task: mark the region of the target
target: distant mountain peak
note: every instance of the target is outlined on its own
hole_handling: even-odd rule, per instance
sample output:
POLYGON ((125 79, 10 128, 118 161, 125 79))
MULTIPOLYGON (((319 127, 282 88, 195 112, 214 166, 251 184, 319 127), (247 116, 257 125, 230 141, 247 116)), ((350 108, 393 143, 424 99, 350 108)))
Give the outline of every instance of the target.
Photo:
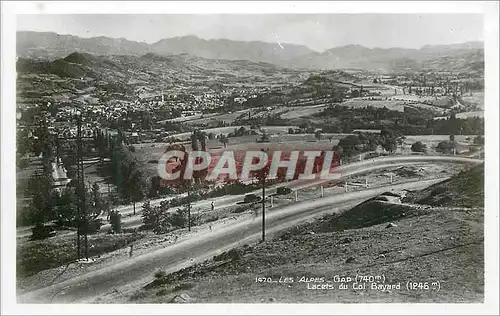
POLYGON ((421 48, 421 50, 428 50, 449 49, 484 49, 484 42, 482 41, 469 41, 467 42, 460 43, 450 44, 426 45, 421 48))
POLYGON ((111 38, 103 36, 91 38, 85 38, 69 35, 61 35, 50 32, 43 32, 19 31, 17 35, 17 41, 16 45, 18 57, 58 59, 56 58, 69 58, 67 62, 82 63, 92 62, 92 57, 87 55, 70 55, 74 52, 83 52, 98 55, 126 55, 141 56, 145 58, 163 59, 163 56, 185 54, 190 56, 208 59, 231 60, 242 60, 267 63, 292 68, 322 69, 324 70, 346 68, 385 69, 392 69, 400 61, 405 60, 407 65, 417 65, 428 58, 455 58, 468 53, 465 59, 473 63, 480 57, 484 44, 480 42, 471 42, 448 45, 426 45, 420 49, 400 48, 370 48, 357 44, 352 44, 332 48, 320 53, 302 45, 283 43, 256 41, 241 41, 226 39, 203 39, 193 35, 188 35, 171 38, 163 39, 151 44, 143 42, 130 41, 124 38, 111 38))

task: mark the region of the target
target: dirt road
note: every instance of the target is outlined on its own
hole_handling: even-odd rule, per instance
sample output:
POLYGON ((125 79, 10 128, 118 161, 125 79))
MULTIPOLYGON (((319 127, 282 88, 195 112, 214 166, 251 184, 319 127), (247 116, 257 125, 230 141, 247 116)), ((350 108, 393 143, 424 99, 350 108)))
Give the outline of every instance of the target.
MULTIPOLYGON (((427 162, 441 162, 470 163, 475 164, 483 162, 483 160, 456 156, 391 156, 365 160, 358 162, 340 166, 336 170, 340 178, 339 180, 346 177, 365 173, 398 165, 408 165, 427 162)), ((212 201, 216 203, 216 208, 227 207, 233 205, 243 200, 245 194, 237 195, 225 196, 193 203, 192 208, 209 208, 212 201)), ((129 205, 121 206, 117 208, 123 219, 123 228, 135 227, 141 224, 140 209, 140 203, 136 203, 136 216, 130 216, 133 212, 133 206, 129 205)), ((296 180, 291 182, 281 183, 267 188, 268 194, 275 194, 277 188, 285 186, 294 190, 298 190, 319 185, 330 180, 296 180)), ((31 235, 31 227, 21 227, 17 229, 17 238, 24 238, 31 235)), ((174 197, 168 197, 152 200, 151 205, 158 205, 163 201, 171 199, 174 197)), ((109 229, 111 225, 107 224, 101 228, 101 232, 109 229)), ((259 194, 261 190, 257 190, 249 193, 259 194)), ((185 196, 187 194, 181 194, 179 197, 185 196)), ((66 234, 75 234, 72 232, 66 234)))
MULTIPOLYGON (((171 272, 207 259, 214 255, 239 245, 259 240, 261 233, 261 220, 248 219, 216 231, 200 233, 185 241, 122 262, 54 285, 18 296, 18 303, 81 302, 88 302, 117 290, 133 289, 150 281, 155 271, 161 269, 171 272)), ((266 217, 266 227, 269 233, 289 227, 310 217, 326 212, 338 211, 389 190, 418 189, 428 186, 441 180, 442 179, 402 184, 342 194, 313 201, 301 202, 275 210, 266 217)))

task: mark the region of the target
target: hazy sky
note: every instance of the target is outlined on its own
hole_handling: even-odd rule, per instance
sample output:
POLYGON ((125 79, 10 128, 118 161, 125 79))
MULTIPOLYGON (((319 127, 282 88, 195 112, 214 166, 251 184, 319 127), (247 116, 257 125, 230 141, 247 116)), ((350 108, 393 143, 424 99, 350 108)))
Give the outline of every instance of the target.
POLYGON ((100 36, 121 37, 131 40, 152 43, 164 38, 188 35, 194 35, 206 39, 223 38, 248 41, 255 40, 273 42, 303 44, 315 50, 321 51, 337 46, 357 44, 369 47, 394 47, 419 48, 424 45, 447 44, 483 40, 483 15, 474 14, 313 14, 299 14, 219 15, 116 15, 104 14, 68 15, 17 15, 17 30, 46 31, 88 37, 100 36))

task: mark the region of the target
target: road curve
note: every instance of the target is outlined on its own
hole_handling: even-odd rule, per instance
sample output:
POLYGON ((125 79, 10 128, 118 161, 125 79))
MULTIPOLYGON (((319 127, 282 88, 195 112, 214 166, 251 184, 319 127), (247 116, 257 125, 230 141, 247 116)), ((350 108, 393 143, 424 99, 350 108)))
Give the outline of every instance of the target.
MULTIPOLYGON (((423 156, 411 155, 409 156, 395 156, 379 157, 360 161, 340 166, 335 170, 340 175, 340 179, 350 176, 361 174, 398 165, 408 165, 422 163, 445 162, 479 164, 484 160, 465 157, 455 156, 423 156)), ((238 202, 243 200, 245 194, 239 195, 232 195, 209 199, 193 203, 192 209, 203 208, 209 208, 212 201, 215 202, 216 208, 234 205, 238 202)), ((140 215, 142 203, 136 203, 136 217, 123 217, 133 214, 133 205, 120 206, 116 208, 122 215, 123 223, 123 227, 126 228, 137 226, 141 221, 140 215)), ((285 186, 295 190, 311 187, 329 181, 320 179, 316 180, 296 180, 288 182, 276 184, 267 188, 269 194, 275 193, 277 188, 285 186)), ((19 227, 17 230, 17 238, 23 238, 31 235, 31 227, 19 227)), ((165 201, 175 198, 171 196, 162 198, 151 200, 151 205, 159 205, 161 201, 165 201)), ((111 225, 107 224, 100 229, 103 231, 109 229, 111 225)), ((259 194, 261 190, 257 190, 249 193, 259 194)), ((178 196, 184 196, 187 194, 182 194, 178 196)), ((69 234, 75 234, 70 232, 69 234)))
MULTIPOLYGON (((124 261, 51 286, 20 295, 17 303, 64 303, 87 302, 112 292, 112 291, 129 285, 140 286, 152 280, 154 272, 161 268, 171 272, 191 264, 202 261, 216 254, 234 247, 234 246, 258 240, 261 233, 261 223, 260 218, 256 219, 251 218, 216 231, 199 233, 182 242, 135 257, 124 261), (189 259, 194 258, 194 262, 189 259)), ((392 189, 396 190, 407 189, 419 189, 443 180, 443 179, 430 180, 387 186, 361 191, 346 193, 310 201, 305 201, 279 208, 271 209, 266 218, 266 227, 268 232, 280 230, 326 211, 337 211, 345 209, 368 198, 372 197, 392 189)))
MULTIPOLYGON (((396 164, 401 165, 409 165, 419 163, 444 162, 467 163, 481 163, 483 160, 452 156, 403 156, 397 157, 370 159, 338 167, 336 170, 339 176, 339 180, 343 179, 349 176, 357 175, 370 172, 381 169, 392 167, 396 164)), ((203 209, 210 209, 210 205, 213 200, 216 209, 233 206, 242 201, 246 194, 232 195, 209 199, 193 203, 192 210, 203 209)), ((288 187, 293 190, 298 190, 318 185, 331 180, 315 179, 317 180, 297 180, 289 182, 281 183, 271 186, 265 190, 270 194, 275 194, 278 187, 288 187)), ((138 215, 134 217, 124 218, 122 227, 126 228, 135 227, 141 224, 142 218, 138 215)), ((122 215, 133 214, 133 208, 129 206, 127 207, 121 207, 119 210, 122 215)), ((163 199, 159 199, 152 201, 152 205, 159 205, 162 200, 173 199, 170 197, 163 199)), ((101 228, 101 231, 105 231, 111 227, 108 223, 101 228)), ((261 190, 260 189, 248 193, 260 194, 261 190)), ((140 207, 137 207, 136 214, 140 214, 140 207)))

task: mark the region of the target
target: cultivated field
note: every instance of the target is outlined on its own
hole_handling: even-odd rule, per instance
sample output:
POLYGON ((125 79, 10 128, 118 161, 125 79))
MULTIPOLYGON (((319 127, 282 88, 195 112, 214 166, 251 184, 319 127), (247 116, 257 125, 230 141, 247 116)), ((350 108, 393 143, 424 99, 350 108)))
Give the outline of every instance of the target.
POLYGON ((324 104, 322 105, 307 106, 301 107, 294 107, 290 108, 287 112, 282 114, 280 118, 287 119, 294 119, 307 116, 310 116, 320 112, 325 108, 328 106, 324 104))
MULTIPOLYGON (((312 134, 283 134, 281 135, 272 135, 269 142, 261 143, 255 142, 260 136, 246 136, 230 138, 226 148, 217 140, 207 140, 207 150, 213 155, 219 155, 224 151, 233 151, 237 152, 252 151, 257 151, 263 149, 269 149, 270 154, 275 151, 281 151, 285 152, 311 150, 331 150, 333 146, 337 144, 339 140, 348 134, 323 134, 321 140, 317 140, 312 134), (327 137, 332 137, 331 142, 327 137)), ((152 174, 157 172, 157 162, 164 153, 168 145, 169 144, 137 144, 135 153, 143 162, 149 162, 147 165, 148 173, 152 174)), ((189 152, 192 148, 188 141, 184 145, 189 152)))
POLYGON ((199 118, 188 120, 186 120, 186 124, 210 124, 208 123, 213 122, 215 123, 219 121, 223 121, 227 123, 231 123, 243 114, 253 110, 256 108, 249 108, 251 109, 247 109, 233 112, 234 113, 220 114, 207 114, 202 117, 204 118, 199 118))
MULTIPOLYGON (((226 135, 242 127, 245 127, 248 131, 250 128, 250 126, 246 125, 245 126, 231 126, 225 127, 211 128, 203 129, 204 132, 208 133, 212 133, 216 135, 220 134, 224 134, 226 135)), ((297 126, 289 125, 291 126, 264 126, 260 128, 270 134, 287 133, 289 128, 297 128, 297 126)), ((181 133, 170 135, 170 137, 177 138, 181 140, 189 140, 192 133, 190 132, 181 133)), ((167 144, 169 143, 150 143, 141 145, 147 146, 154 145, 152 144, 158 145, 167 144)))
POLYGON ((471 97, 470 94, 465 94, 462 96, 462 100, 464 104, 472 105, 482 109, 484 109, 484 92, 473 92, 471 97))
POLYGON ((369 106, 379 108, 385 107, 390 110, 403 112, 405 107, 412 107, 425 109, 433 111, 444 114, 445 110, 439 107, 429 105, 421 103, 418 101, 400 99, 390 98, 385 101, 385 98, 381 98, 373 100, 357 98, 348 100, 341 104, 352 108, 365 108, 369 106))

